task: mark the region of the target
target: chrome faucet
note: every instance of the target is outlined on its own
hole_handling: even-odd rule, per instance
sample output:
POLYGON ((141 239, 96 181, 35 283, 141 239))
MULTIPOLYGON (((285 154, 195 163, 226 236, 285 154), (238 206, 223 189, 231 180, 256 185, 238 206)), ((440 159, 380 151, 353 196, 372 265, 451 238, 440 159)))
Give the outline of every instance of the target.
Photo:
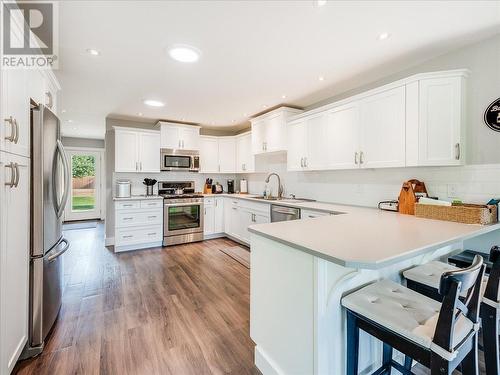
POLYGON ((278 199, 282 199, 283 197, 283 186, 281 185, 281 181, 280 176, 276 173, 271 173, 266 177, 265 182, 268 183, 269 183, 271 175, 272 176, 276 176, 278 180, 278 199))

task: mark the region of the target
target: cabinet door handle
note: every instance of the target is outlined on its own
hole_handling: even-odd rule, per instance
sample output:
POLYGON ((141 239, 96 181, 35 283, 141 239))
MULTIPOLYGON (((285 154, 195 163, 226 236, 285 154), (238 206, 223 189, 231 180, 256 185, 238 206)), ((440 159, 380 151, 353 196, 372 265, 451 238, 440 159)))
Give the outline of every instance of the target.
POLYGON ((20 178, 19 167, 18 163, 14 163, 15 171, 16 178, 15 179, 14 187, 16 187, 17 189, 19 182, 20 178))
POLYGON ((5 165, 5 168, 10 168, 11 170, 11 177, 10 182, 5 182, 5 185, 10 187, 11 188, 15 186, 16 176, 16 172, 14 163, 10 162, 9 164, 5 165))
POLYGON ((307 164, 307 157, 304 157, 304 167, 305 167, 309 166, 307 164))
POLYGON ((358 165, 359 163, 359 153, 357 152, 355 152, 354 161, 355 161, 355 165, 358 165))
POLYGON ((131 238, 134 236, 132 235, 124 235, 123 238, 131 238))
POLYGON ((14 142, 16 138, 16 133, 15 120, 11 115, 10 117, 3 120, 9 124, 10 124, 11 132, 10 136, 4 138, 7 140, 11 142, 14 142))
POLYGON ((48 108, 52 109, 53 105, 53 100, 52 93, 49 91, 45 93, 47 98, 48 99, 46 104, 48 108))
POLYGON ((140 169, 142 172, 142 162, 139 162, 140 169))
POLYGON ((461 150, 460 143, 456 143, 455 148, 455 158, 456 160, 460 160, 461 156, 461 150))
POLYGON ((19 140, 19 125, 16 118, 15 120, 14 118, 15 130, 15 136, 14 143, 17 144, 19 140))
POLYGON ((360 153, 360 159, 359 157, 360 164, 364 164, 364 153, 362 150, 360 153))
POLYGON ((218 201, 216 198, 215 203, 216 208, 218 205, 218 201))

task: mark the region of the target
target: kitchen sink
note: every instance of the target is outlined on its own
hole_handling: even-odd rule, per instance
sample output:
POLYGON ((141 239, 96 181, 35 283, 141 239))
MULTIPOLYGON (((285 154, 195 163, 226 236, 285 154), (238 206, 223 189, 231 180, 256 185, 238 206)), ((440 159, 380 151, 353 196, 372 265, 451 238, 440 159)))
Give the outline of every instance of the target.
POLYGON ((316 201, 312 199, 300 198, 283 198, 279 199, 278 197, 271 197, 257 196, 252 198, 256 199, 272 201, 277 201, 285 203, 298 203, 309 202, 313 202, 316 201))

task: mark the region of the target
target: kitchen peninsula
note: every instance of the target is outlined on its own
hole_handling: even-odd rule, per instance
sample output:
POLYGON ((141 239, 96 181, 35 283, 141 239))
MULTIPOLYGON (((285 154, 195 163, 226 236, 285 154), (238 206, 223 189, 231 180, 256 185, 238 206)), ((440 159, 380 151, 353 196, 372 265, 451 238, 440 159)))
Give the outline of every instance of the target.
MULTIPOLYGON (((251 337, 256 344, 255 353, 255 364, 263 374, 327 374, 336 375, 345 373, 345 315, 339 302, 344 294, 379 279, 387 278, 401 283, 401 271, 434 259, 445 257, 462 249, 463 241, 495 231, 500 234, 500 224, 481 226, 423 219, 412 216, 379 211, 375 209, 343 206, 333 208, 345 214, 294 221, 251 226, 251 299, 250 322, 251 337)), ((371 373, 381 361, 381 343, 362 333, 360 345, 360 373, 371 373)))

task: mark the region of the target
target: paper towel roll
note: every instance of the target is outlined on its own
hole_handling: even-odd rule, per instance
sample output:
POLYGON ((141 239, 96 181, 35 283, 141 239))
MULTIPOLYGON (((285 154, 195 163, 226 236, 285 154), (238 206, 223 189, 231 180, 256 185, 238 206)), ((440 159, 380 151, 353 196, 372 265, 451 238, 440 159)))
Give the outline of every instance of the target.
POLYGON ((240 179, 240 193, 248 193, 247 181, 246 179, 242 179, 241 181, 240 179))

